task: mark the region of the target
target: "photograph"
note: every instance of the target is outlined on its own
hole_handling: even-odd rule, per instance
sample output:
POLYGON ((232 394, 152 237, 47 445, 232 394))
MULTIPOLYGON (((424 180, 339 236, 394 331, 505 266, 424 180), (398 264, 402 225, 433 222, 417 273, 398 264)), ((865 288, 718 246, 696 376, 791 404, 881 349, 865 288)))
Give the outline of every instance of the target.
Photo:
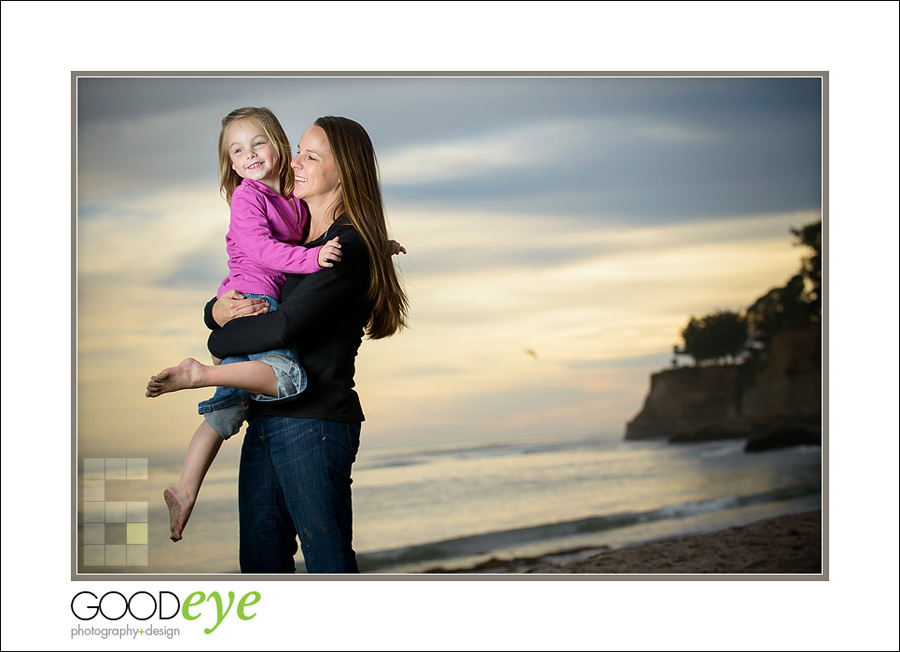
POLYGON ((757 575, 827 579, 823 550, 823 314, 823 164, 827 74, 783 74, 157 74, 74 73, 77 287, 76 576, 258 573, 420 575, 590 574, 757 575))

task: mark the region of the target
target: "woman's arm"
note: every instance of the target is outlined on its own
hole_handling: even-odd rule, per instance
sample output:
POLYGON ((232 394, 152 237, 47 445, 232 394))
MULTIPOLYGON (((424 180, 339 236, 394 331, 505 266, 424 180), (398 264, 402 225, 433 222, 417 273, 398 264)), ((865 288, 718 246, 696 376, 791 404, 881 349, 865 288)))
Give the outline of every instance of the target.
MULTIPOLYGON (((315 327, 324 316, 339 312, 358 313, 362 311, 368 312, 366 297, 369 282, 368 257, 365 246, 350 226, 343 226, 332 230, 329 236, 339 235, 345 255, 341 264, 310 275, 290 277, 285 287, 285 293, 277 310, 246 319, 233 319, 211 333, 208 344, 210 352, 220 359, 233 354, 244 354, 282 347, 301 338, 310 329, 315 327)), ((207 304, 207 324, 218 322, 213 317, 216 301, 207 304)))
POLYGON ((245 298, 236 290, 232 289, 222 295, 219 299, 213 298, 207 305, 204 312, 204 319, 207 327, 214 330, 235 318, 267 313, 269 307, 268 302, 261 298, 245 298))

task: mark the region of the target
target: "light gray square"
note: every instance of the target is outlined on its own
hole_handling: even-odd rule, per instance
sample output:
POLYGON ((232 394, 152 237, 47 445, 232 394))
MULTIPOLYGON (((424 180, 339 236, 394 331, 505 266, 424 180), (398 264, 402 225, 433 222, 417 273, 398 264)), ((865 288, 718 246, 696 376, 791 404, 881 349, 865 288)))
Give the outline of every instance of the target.
MULTIPOLYGON (((104 523, 85 523, 83 531, 83 544, 104 544, 105 542, 105 529, 106 527, 104 523)), ((85 548, 90 547, 86 545, 85 548)))
POLYGON ((105 460, 102 458, 84 458, 83 463, 84 464, 83 475, 85 480, 105 480, 105 460))
POLYGON ((127 522, 132 523, 144 523, 148 522, 148 502, 127 502, 127 522))
POLYGON ((127 502, 105 502, 106 508, 105 521, 108 523, 122 523, 126 522, 127 508, 127 502))
POLYGON ((105 500, 105 481, 101 480, 85 480, 84 483, 83 500, 87 502, 101 502, 105 500))
POLYGON ((85 502, 83 505, 83 517, 85 523, 96 522, 103 523, 105 520, 105 507, 106 503, 102 502, 85 502))
POLYGON ((85 545, 83 548, 83 552, 82 559, 85 566, 101 566, 105 565, 105 545, 85 545))
POLYGON ((105 545, 106 553, 105 566, 123 566, 127 564, 126 545, 105 545))
POLYGON ((147 458, 127 458, 127 479, 132 480, 144 480, 148 479, 148 462, 147 458))
POLYGON ((127 545, 127 565, 132 566, 148 566, 148 545, 127 545))
POLYGON ((106 470, 105 476, 107 480, 123 480, 127 479, 127 460, 124 458, 106 458, 106 462, 105 466, 106 470))

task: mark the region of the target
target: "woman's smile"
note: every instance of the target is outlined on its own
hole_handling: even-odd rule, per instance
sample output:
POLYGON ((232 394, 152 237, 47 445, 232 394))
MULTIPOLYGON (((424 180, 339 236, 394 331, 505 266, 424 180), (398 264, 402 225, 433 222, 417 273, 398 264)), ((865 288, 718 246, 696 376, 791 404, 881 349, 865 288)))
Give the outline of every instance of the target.
POLYGON ((325 200, 325 205, 339 201, 341 197, 340 176, 326 134, 322 128, 314 125, 305 131, 298 145, 298 153, 291 162, 295 180, 294 195, 307 201, 325 200))

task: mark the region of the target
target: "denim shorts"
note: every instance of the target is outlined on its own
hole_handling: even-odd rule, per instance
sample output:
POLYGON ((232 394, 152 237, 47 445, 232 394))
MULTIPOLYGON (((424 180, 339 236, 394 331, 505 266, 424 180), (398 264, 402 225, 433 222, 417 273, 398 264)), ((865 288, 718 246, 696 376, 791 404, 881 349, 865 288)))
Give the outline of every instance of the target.
MULTIPOLYGON (((217 387, 214 396, 198 405, 198 412, 207 420, 211 427, 226 440, 238 432, 246 419, 249 411, 249 400, 264 402, 279 402, 296 398, 307 387, 307 377, 305 371, 299 363, 296 351, 292 348, 280 349, 251 354, 230 356, 224 359, 221 364, 226 364, 251 360, 257 360, 265 363, 272 367, 278 381, 278 395, 274 397, 260 394, 251 394, 243 390, 227 387, 217 387)), ((244 298, 262 298, 268 301, 270 311, 276 311, 279 302, 271 296, 258 294, 244 294, 244 298)))

